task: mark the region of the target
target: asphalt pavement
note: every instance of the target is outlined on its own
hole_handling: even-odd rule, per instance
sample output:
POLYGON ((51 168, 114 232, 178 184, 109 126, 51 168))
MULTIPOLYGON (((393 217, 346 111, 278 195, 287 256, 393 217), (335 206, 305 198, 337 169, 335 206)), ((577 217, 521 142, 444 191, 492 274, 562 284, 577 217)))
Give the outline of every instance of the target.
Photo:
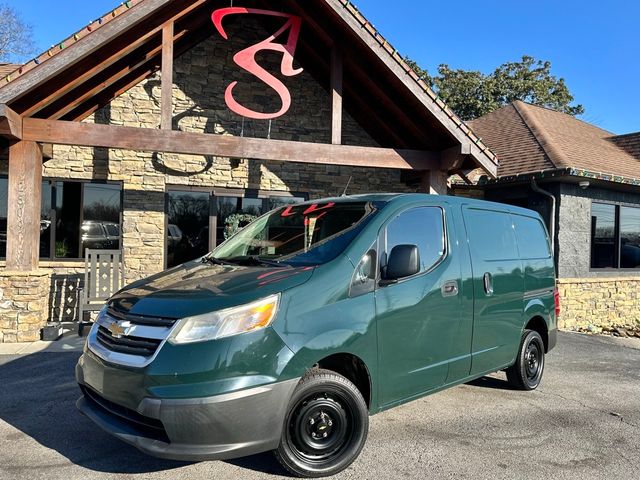
MULTIPOLYGON (((335 479, 399 479, 403 478, 458 479, 640 479, 640 341, 564 333, 559 335, 559 346, 549 355, 541 387, 535 393, 510 390, 501 373, 430 396, 373 417, 367 446, 355 464, 335 479)), ((75 410, 75 402, 79 395, 72 371, 80 353, 73 347, 61 348, 54 345, 36 353, 0 355, 0 479, 90 480, 95 479, 271 479, 286 476, 269 453, 228 462, 180 463, 151 458, 102 432, 75 410)))

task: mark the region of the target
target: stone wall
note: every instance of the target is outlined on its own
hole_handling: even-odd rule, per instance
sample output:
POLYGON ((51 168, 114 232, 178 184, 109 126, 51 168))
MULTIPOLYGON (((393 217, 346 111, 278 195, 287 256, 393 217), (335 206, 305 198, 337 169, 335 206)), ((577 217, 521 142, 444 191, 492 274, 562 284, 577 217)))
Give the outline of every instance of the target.
POLYGON ((30 342, 39 340, 41 336, 41 329, 46 325, 49 313, 50 271, 42 271, 26 273, 4 271, 0 272, 0 343, 30 342))
POLYGON ((559 319, 559 328, 567 330, 585 329, 591 327, 610 327, 625 326, 640 327, 640 278, 603 278, 559 279, 558 284, 561 306, 561 315, 559 319))

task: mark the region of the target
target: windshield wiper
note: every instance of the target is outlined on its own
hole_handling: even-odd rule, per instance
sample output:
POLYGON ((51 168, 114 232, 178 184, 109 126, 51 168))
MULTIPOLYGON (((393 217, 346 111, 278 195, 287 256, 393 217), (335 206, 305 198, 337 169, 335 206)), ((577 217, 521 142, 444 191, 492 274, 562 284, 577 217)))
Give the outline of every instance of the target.
POLYGON ((205 263, 210 263, 214 265, 218 265, 227 266, 231 264, 232 263, 222 260, 218 259, 211 255, 207 255, 202 258, 202 262, 205 263))
POLYGON ((279 268, 283 268, 287 266, 278 261, 272 260, 267 259, 256 255, 252 256, 238 257, 226 258, 222 261, 238 265, 247 266, 261 266, 265 265, 270 266, 274 266, 279 268))

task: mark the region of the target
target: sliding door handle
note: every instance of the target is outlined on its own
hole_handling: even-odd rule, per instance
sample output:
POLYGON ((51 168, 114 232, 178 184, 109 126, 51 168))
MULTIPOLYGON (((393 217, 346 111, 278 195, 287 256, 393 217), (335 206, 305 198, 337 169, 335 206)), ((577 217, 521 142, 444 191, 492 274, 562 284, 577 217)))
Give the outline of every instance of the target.
POLYGON ((484 274, 484 289, 487 296, 491 296, 494 294, 493 283, 492 275, 488 272, 484 274))

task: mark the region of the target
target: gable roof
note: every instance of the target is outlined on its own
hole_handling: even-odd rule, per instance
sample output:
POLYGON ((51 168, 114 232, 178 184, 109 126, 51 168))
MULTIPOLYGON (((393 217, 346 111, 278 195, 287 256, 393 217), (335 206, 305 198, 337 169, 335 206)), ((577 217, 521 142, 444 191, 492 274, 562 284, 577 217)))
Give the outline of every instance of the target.
MULTIPOLYGON (((168 20, 176 20, 176 35, 182 43, 175 48, 178 55, 214 31, 209 19, 211 11, 217 7, 227 6, 228 2, 212 0, 130 0, 19 68, 0 79, 0 104, 6 104, 21 115, 53 119, 81 120, 160 67, 161 41, 158 29, 168 20), (71 104, 74 109, 60 107, 71 104)), ((409 141, 419 144, 409 148, 423 148, 432 144, 434 149, 445 149, 457 145, 467 145, 472 157, 492 176, 497 170, 498 158, 465 123, 461 121, 411 68, 397 51, 348 0, 283 0, 277 2, 278 8, 300 15, 308 26, 306 36, 330 47, 338 37, 346 47, 357 48, 362 55, 345 55, 346 75, 351 75, 352 83, 358 83, 355 65, 359 62, 366 66, 364 78, 390 97, 382 107, 393 113, 389 118, 402 122, 398 128, 409 141)), ((377 104, 378 96, 368 88, 352 87, 345 99, 360 97, 359 108, 377 104)), ((316 45, 308 40, 308 47, 300 49, 313 56, 316 45)), ((269 8, 272 2, 261 0, 255 3, 261 8, 269 8)), ((312 62, 321 63, 325 59, 310 57, 312 62)))
POLYGON ((640 161, 611 141, 614 134, 569 115, 516 100, 511 104, 471 122, 472 127, 477 131, 500 157, 501 161, 498 171, 498 177, 514 176, 537 173, 549 170, 574 170, 589 174, 594 174, 605 179, 627 183, 637 183, 640 179, 640 161))

